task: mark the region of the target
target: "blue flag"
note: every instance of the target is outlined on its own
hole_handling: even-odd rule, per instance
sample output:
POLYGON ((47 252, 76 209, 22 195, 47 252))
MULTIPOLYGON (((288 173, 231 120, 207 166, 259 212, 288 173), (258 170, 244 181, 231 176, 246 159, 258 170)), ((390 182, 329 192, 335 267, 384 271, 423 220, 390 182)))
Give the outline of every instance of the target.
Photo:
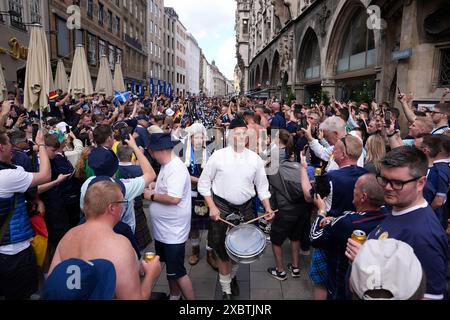
POLYGON ((114 95, 113 103, 116 105, 119 103, 123 104, 124 103, 128 100, 131 94, 130 92, 118 92, 116 91, 114 95))
POLYGON ((168 92, 167 93, 168 97, 172 98, 172 90, 171 83, 169 83, 168 86, 168 91, 167 89, 168 92))
POLYGON ((160 96, 162 88, 161 87, 161 82, 162 81, 158 80, 157 88, 157 92, 158 96, 160 96))
POLYGON ((167 85, 166 81, 164 81, 163 86, 163 92, 165 96, 168 96, 167 91, 167 85))
POLYGON ((151 78, 150 81, 150 96, 153 97, 155 93, 155 87, 153 82, 153 78, 151 78))

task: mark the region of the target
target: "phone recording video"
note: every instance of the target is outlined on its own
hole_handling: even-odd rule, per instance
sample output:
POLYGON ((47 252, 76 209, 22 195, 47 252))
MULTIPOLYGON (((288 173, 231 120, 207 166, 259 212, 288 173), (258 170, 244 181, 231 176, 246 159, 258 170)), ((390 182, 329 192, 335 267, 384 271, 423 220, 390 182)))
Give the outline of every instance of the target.
POLYGON ((300 129, 307 129, 308 127, 308 123, 306 118, 304 117, 302 117, 299 121, 299 125, 300 129))
POLYGON ((391 113, 390 111, 386 111, 385 114, 385 124, 386 128, 389 128, 391 125, 391 113))
POLYGON ((39 125, 37 124, 32 124, 32 141, 35 142, 36 140, 37 133, 39 129, 39 125))
POLYGON ((317 175, 319 176, 315 176, 315 182, 314 186, 315 194, 319 194, 322 199, 326 197, 330 194, 330 185, 328 179, 325 175, 317 175))
POLYGON ((130 135, 129 131, 127 127, 124 127, 120 129, 120 139, 123 145, 127 145, 127 144, 125 140, 127 140, 129 139, 129 135, 130 135))

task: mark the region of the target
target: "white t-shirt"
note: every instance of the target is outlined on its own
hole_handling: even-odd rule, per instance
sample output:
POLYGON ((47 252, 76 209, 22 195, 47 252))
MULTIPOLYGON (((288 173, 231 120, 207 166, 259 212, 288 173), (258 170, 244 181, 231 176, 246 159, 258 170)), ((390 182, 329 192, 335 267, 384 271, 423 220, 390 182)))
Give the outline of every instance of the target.
MULTIPOLYGON (((17 169, 8 169, 0 170, 0 198, 8 198, 12 197, 16 193, 25 193, 31 185, 33 178, 33 174, 24 171, 24 170, 21 166, 17 166, 17 169)), ((24 241, 17 243, 8 245, 0 246, 0 254, 14 255, 22 251, 30 246, 30 240, 24 241)))
POLYGON ((162 166, 156 182, 155 190, 156 194, 162 194, 181 199, 181 202, 177 205, 168 205, 156 202, 151 202, 150 207, 150 215, 153 235, 156 240, 166 244, 183 244, 188 238, 190 229, 191 217, 191 184, 189 172, 181 160, 177 156, 167 164, 162 166))

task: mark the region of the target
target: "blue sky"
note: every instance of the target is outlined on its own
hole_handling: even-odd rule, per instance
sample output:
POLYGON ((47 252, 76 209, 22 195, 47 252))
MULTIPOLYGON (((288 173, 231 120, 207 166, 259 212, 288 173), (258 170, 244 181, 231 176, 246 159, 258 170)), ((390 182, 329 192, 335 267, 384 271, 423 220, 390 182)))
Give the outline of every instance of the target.
POLYGON ((235 33, 234 29, 236 4, 236 0, 164 0, 165 7, 173 7, 179 16, 180 20, 190 33, 194 35, 209 62, 215 61, 220 70, 229 80, 233 80, 234 76, 234 69, 236 64, 235 51, 235 33))

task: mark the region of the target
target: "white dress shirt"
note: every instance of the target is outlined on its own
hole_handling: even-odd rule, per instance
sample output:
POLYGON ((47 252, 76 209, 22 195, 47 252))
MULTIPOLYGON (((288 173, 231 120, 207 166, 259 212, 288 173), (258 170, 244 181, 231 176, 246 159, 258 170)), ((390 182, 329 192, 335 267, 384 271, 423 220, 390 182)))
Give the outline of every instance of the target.
POLYGON ((248 201, 256 195, 255 188, 261 201, 270 198, 269 185, 265 171, 263 160, 254 152, 247 149, 239 153, 235 152, 231 146, 214 152, 208 161, 198 181, 198 190, 201 195, 210 197, 213 193, 222 198, 235 205, 241 205, 248 201))

